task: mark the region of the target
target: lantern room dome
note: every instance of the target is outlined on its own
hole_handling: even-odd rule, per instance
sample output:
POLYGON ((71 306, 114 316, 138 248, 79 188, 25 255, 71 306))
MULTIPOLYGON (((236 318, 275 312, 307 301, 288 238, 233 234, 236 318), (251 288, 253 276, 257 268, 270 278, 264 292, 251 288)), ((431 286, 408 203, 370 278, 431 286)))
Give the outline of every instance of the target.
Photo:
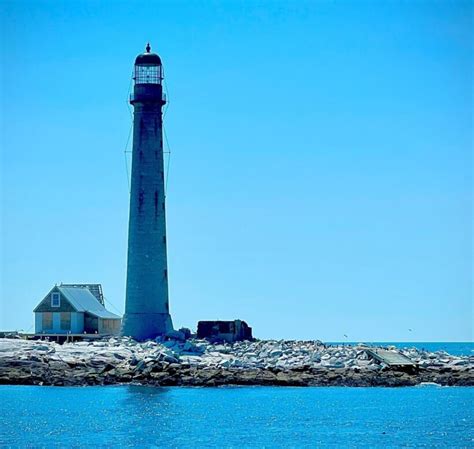
POLYGON ((149 44, 147 44, 145 53, 143 53, 137 56, 135 61, 135 65, 146 65, 151 66, 162 65, 161 59, 158 54, 154 53, 151 53, 151 48, 149 44))
POLYGON ((161 58, 155 53, 144 53, 139 55, 138 55, 135 61, 135 65, 161 65, 161 58))

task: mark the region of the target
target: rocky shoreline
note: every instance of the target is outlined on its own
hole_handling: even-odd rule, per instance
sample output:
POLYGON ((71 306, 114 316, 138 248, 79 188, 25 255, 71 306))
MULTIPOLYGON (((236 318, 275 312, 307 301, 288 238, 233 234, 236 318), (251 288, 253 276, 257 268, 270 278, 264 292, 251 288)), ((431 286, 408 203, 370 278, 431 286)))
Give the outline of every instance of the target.
POLYGON ((228 344, 212 344, 204 340, 136 342, 128 338, 111 338, 101 341, 58 344, 53 342, 0 338, 0 384, 76 386, 124 384, 135 384, 159 386, 279 385, 284 386, 411 386, 426 383, 434 383, 445 386, 474 386, 474 357, 451 355, 443 351, 429 352, 413 348, 406 348, 400 351, 415 363, 416 367, 408 369, 389 367, 372 359, 367 352, 368 347, 364 345, 326 345, 319 341, 257 341, 228 344))

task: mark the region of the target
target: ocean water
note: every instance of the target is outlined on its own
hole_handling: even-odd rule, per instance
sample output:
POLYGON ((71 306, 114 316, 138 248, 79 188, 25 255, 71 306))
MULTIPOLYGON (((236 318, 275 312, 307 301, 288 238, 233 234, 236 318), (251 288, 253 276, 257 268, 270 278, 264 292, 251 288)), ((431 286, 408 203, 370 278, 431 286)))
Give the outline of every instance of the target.
POLYGON ((410 348, 414 347, 420 349, 432 352, 441 351, 441 350, 457 356, 474 356, 474 342, 337 342, 327 344, 348 344, 352 345, 360 343, 365 343, 369 345, 380 346, 394 346, 398 348, 410 348))
MULTIPOLYGON (((133 386, 73 387, 0 386, 0 448, 202 448, 207 447, 230 448, 401 447, 474 447, 474 387, 443 387, 427 385, 418 387, 384 388, 314 387, 308 388, 284 387, 163 388, 133 386)), ((442 349, 452 353, 472 355, 473 344, 417 343, 416 346, 431 350, 442 349)), ((400 346, 415 346, 412 342, 400 346)))
POLYGON ((282 387, 162 388, 131 386, 75 387, 0 386, 0 446, 16 448, 197 448, 205 447, 244 448, 387 447, 474 447, 474 415, 473 410, 474 388, 428 386, 404 388, 350 388, 338 387, 304 388, 282 387))

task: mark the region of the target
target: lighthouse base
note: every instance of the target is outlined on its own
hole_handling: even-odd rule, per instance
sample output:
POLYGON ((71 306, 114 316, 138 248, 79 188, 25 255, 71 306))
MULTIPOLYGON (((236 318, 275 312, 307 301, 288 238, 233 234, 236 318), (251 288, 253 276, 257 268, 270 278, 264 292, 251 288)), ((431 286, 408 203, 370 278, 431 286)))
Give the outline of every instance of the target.
POLYGON ((138 341, 143 341, 156 338, 164 335, 173 329, 171 317, 169 313, 126 313, 123 318, 122 330, 121 334, 124 336, 128 336, 138 341))

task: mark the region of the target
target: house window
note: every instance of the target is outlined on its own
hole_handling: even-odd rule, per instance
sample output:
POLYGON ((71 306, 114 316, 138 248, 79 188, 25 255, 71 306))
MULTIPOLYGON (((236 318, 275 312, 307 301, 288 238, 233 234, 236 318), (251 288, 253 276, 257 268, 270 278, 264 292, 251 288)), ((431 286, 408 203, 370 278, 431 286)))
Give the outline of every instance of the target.
POLYGON ((55 292, 51 294, 51 307, 60 307, 60 294, 57 292, 55 292))
POLYGON ((42 315, 42 329, 45 330, 51 330, 53 327, 53 316, 52 312, 43 312, 42 315))
POLYGON ((60 326, 61 330, 71 330, 71 312, 61 312, 60 317, 60 326))
POLYGON ((107 319, 103 319, 102 322, 102 330, 104 333, 113 332, 114 330, 114 321, 116 320, 107 319))

